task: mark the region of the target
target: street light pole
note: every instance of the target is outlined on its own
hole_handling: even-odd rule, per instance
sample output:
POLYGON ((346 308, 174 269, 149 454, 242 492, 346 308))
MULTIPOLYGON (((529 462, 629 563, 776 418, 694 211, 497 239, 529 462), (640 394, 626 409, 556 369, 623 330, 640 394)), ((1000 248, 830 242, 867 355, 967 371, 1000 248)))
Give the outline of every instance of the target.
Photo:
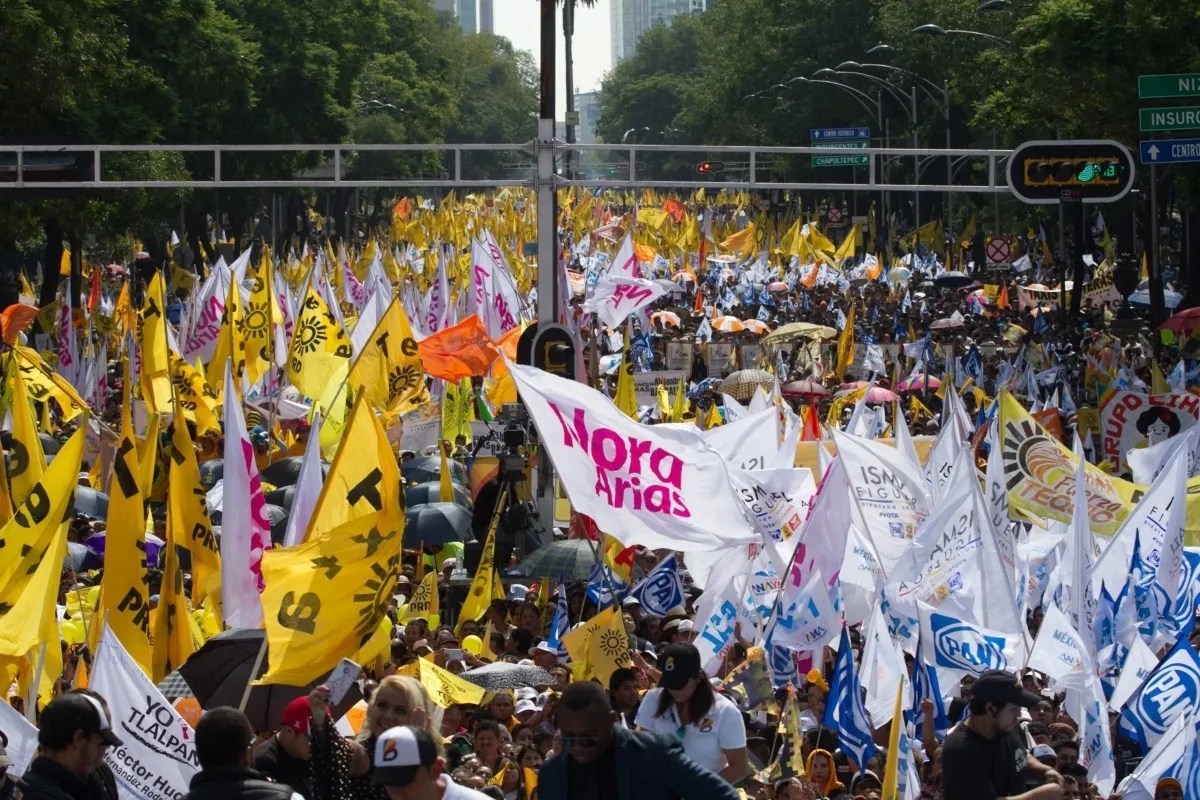
POLYGON ((554 323, 558 321, 557 274, 558 244, 557 239, 557 203, 555 187, 555 156, 556 28, 556 0, 540 0, 540 49, 541 59, 539 120, 534 150, 537 158, 536 182, 537 190, 538 271, 537 280, 537 317, 539 323, 554 323))

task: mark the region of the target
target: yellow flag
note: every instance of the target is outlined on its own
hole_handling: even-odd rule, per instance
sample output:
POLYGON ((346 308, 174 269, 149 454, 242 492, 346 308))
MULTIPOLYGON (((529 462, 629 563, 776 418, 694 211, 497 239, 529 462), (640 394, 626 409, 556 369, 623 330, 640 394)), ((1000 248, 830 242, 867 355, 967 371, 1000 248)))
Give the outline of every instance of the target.
POLYGON ((457 704, 476 705, 481 703, 486 693, 483 688, 467 681, 427 660, 418 658, 419 679, 434 703, 443 709, 457 704))
POLYGON ((1151 359, 1150 363, 1151 379, 1151 392, 1154 394, 1167 394, 1171 392, 1171 388, 1167 381, 1165 376, 1155 359, 1151 359))
POLYGON ((615 612, 615 607, 610 606, 597 614, 590 620, 562 637, 562 641, 573 661, 587 663, 587 673, 606 685, 611 674, 618 668, 630 666, 629 644, 622 617, 615 612))
POLYGON ((210 386, 224 386, 224 378, 227 362, 231 365, 234 378, 234 384, 240 393, 246 370, 245 316, 242 306, 240 290, 237 281, 231 281, 224 308, 216 345, 209 363, 206 378, 210 386))
POLYGON ((620 411, 636 421, 638 417, 638 406, 634 387, 633 370, 633 361, 631 356, 628 338, 626 338, 621 361, 618 370, 617 382, 614 399, 614 403, 620 411))
POLYGON ((316 291, 309 286, 294 332, 287 364, 287 376, 290 382, 305 395, 311 398, 321 397, 328 385, 340 369, 348 365, 353 350, 347 335, 316 291))
POLYGON ((165 314, 165 288, 162 271, 156 271, 145 291, 144 304, 140 312, 141 326, 141 349, 142 357, 139 377, 143 398, 152 412, 165 413, 171 410, 171 394, 170 371, 165 314))
MULTIPOLYGON (((121 426, 110 480, 105 550, 105 566, 101 583, 101 620, 108 613, 107 624, 139 665, 149 674, 151 662, 149 640, 149 595, 145 578, 145 516, 139 481, 140 470, 130 411, 130 394, 125 392, 121 412, 121 426)), ((98 639, 100 625, 93 625, 93 638, 98 639)), ((128 386, 129 369, 126 363, 124 375, 128 386)))
POLYGON ((437 572, 430 570, 421 581, 408 603, 402 607, 398 616, 400 621, 405 622, 418 618, 430 620, 430 629, 436 627, 437 623, 431 620, 431 617, 439 617, 440 611, 437 572))
POLYGON ((840 267, 844 260, 855 257, 857 241, 859 234, 859 229, 858 225, 854 225, 841 244, 837 249, 834 258, 835 264, 840 267))
POLYGON ((138 476, 140 490, 144 498, 149 498, 153 487, 155 467, 158 457, 158 440, 160 419, 157 413, 151 413, 149 418, 146 436, 137 439, 137 456, 140 470, 138 476))
POLYGON ((30 348, 17 345, 14 349, 16 356, 16 364, 26 383, 28 393, 32 398, 43 402, 48 398, 53 398, 63 410, 63 421, 69 421, 89 409, 88 405, 69 382, 49 367, 37 352, 30 348))
POLYGON ((447 503, 451 503, 455 502, 455 498, 449 463, 448 451, 450 446, 449 442, 445 440, 441 440, 438 445, 440 456, 439 485, 439 497, 441 502, 447 503))
POLYGON ((832 257, 837 250, 830 240, 821 232, 815 224, 808 225, 808 242, 814 253, 823 253, 832 257))
POLYGON ((705 417, 704 424, 704 429, 708 430, 719 426, 723 424, 723 419, 715 402, 709 408, 705 417))
POLYGON ((855 306, 852 302, 849 314, 847 314, 844 327, 838 341, 837 350, 837 364, 835 370, 839 381, 844 380, 846 369, 853 364, 854 356, 855 306))
MULTIPOLYGON (((11 380, 12 398, 11 402, 12 432, 13 436, 9 448, 8 476, 11 483, 12 503, 17 507, 23 505, 41 479, 45 470, 46 462, 31 404, 23 370, 13 370, 11 380)), ((73 485, 76 479, 70 481, 73 485)))
POLYGON ((71 273, 72 252, 67 248, 63 248, 60 258, 59 271, 59 275, 63 277, 69 276, 71 273))
POLYGON ((198 432, 220 431, 220 425, 217 418, 216 405, 219 399, 218 393, 208 385, 206 377, 175 353, 170 354, 170 377, 175 390, 176 408, 182 411, 184 416, 195 424, 198 432))
POLYGON ((428 400, 423 368, 416 341, 400 301, 397 297, 389 305, 349 372, 349 385, 357 391, 362 391, 377 408, 405 413, 414 409, 428 400))
POLYGON ((13 507, 10 494, 3 447, 0 444, 0 526, 6 525, 12 517, 13 513, 13 507))
POLYGON ((675 423, 682 422, 687 411, 688 405, 686 395, 686 381, 682 376, 678 382, 671 412, 671 417, 670 421, 675 423))
POLYGON ((902 675, 898 686, 888 743, 888 756, 885 770, 881 797, 885 800, 903 800, 898 791, 899 777, 899 770, 903 767, 907 772, 907 764, 901 764, 901 757, 900 739, 904 727, 902 723, 903 695, 905 684, 905 679, 902 675))
POLYGON ((502 787, 508 771, 512 762, 506 759, 505 759, 501 769, 495 773, 495 774, 488 783, 488 785, 493 786, 502 787))
POLYGON ((394 513, 378 512, 354 519, 325 535, 293 548, 267 550, 261 565, 267 589, 261 594, 270 657, 268 670, 261 683, 305 686, 334 667, 340 659, 355 654, 373 637, 392 600, 399 572, 403 518, 394 513))
POLYGON ((396 459, 378 419, 364 396, 360 395, 354 406, 342 440, 323 485, 305 535, 305 541, 312 541, 351 521, 378 513, 403 514, 403 501, 399 491, 400 477, 396 459))
POLYGON ((729 236, 720 243, 719 247, 723 250, 730 251, 740 256, 752 252, 756 244, 757 229, 755 224, 752 222, 747 224, 745 228, 729 236))
POLYGON ((261 263, 252 286, 250 297, 244 310, 243 321, 244 338, 246 349, 246 369, 251 382, 256 382, 268 372, 275 355, 275 328, 283 317, 274 292, 274 279, 271 258, 264 249, 261 263))
POLYGON ((165 540, 165 555, 159 601, 155 613, 152 650, 152 678, 156 683, 184 663, 195 650, 183 582, 183 576, 177 556, 173 526, 168 522, 165 540))
MULTIPOLYGON (((492 600, 505 598, 506 594, 495 565, 495 538, 499 521, 504 513, 507 496, 503 494, 489 525, 487 537, 481 552, 481 557, 468 596, 461 607, 457 632, 460 637, 463 623, 467 621, 479 620, 485 615, 492 600)), ((491 644, 485 639, 485 645, 491 644)))
POLYGON ((669 420, 671 415, 671 401, 669 392, 665 385, 661 383, 656 387, 656 404, 660 420, 669 420))
POLYGON ((193 442, 186 424, 177 419, 173 429, 168 480, 168 492, 167 527, 174 543, 185 548, 190 554, 193 605, 199 606, 208 594, 208 583, 220 581, 220 555, 207 507, 205 493, 200 481, 200 472, 193 442))

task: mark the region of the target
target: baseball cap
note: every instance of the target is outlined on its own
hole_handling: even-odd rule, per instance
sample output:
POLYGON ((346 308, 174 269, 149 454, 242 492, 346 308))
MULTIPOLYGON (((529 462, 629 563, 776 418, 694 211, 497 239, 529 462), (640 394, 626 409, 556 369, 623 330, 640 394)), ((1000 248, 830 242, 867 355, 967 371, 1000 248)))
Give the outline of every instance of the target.
POLYGON ((300 696, 291 701, 285 708, 283 715, 283 726, 291 729, 300 734, 308 734, 311 722, 311 710, 307 696, 300 696))
POLYGON ((53 699, 43 710, 39 726, 39 744, 43 735, 49 736, 53 733, 63 733, 70 734, 77 730, 81 730, 88 734, 97 734, 112 747, 120 747, 124 742, 113 733, 101 703, 91 696, 78 692, 71 692, 53 699))
POLYGON ((690 619, 684 619, 679 622, 678 629, 680 633, 694 630, 694 622, 690 619))
POLYGON ((1012 673, 1001 670, 987 670, 977 679, 972 688, 972 696, 980 701, 993 702, 1002 705, 1010 703, 1026 708, 1030 708, 1038 704, 1041 700, 1039 696, 1024 689, 1019 679, 1012 673))
POLYGON ((1040 761, 1044 759, 1048 759, 1057 760, 1057 755, 1053 747, 1047 744, 1039 744, 1034 747, 1031 754, 1040 761))
POLYGON ((423 728, 409 725, 391 728, 380 735, 376 743, 373 776, 374 784, 387 786, 404 787, 411 783, 420 767, 431 767, 437 758, 437 750, 431 735, 423 728))
POLYGON ((519 718, 522 714, 529 712, 536 712, 540 710, 536 702, 533 700, 526 699, 518 702, 515 708, 514 715, 519 718))
POLYGON ((641 607, 641 604, 637 597, 630 596, 625 598, 622 602, 622 607, 632 607, 634 606, 641 607))
POLYGON ((678 690, 683 688, 689 680, 697 676, 701 669, 701 662, 699 653, 696 647, 690 644, 673 644, 664 649, 659 659, 661 674, 658 686, 670 690, 678 690))
POLYGON ((876 787, 882 788, 882 784, 878 776, 873 771, 867 770, 863 770, 854 777, 851 783, 851 792, 856 793, 868 783, 874 783, 876 787))

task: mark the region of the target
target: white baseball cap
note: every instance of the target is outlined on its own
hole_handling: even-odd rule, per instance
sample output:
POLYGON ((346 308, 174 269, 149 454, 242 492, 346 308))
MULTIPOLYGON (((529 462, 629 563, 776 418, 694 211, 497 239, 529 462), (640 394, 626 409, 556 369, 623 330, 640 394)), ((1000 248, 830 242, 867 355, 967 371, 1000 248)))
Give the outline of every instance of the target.
POLYGON ((420 768, 432 766, 438 757, 436 746, 429 732, 423 728, 409 725, 394 727, 384 732, 376 742, 373 775, 374 783, 386 786, 404 787, 412 782, 420 768))

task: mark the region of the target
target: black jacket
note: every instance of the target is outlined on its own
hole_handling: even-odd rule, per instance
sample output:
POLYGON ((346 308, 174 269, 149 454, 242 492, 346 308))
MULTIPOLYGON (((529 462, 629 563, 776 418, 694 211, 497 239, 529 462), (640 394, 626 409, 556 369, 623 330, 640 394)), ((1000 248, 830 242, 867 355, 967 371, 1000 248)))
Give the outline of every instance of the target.
MULTIPOLYGON (((634 732, 617 726, 614 730, 614 742, 618 792, 615 800, 669 800, 679 797, 688 800, 738 800, 738 791, 722 778, 692 761, 684 752, 678 739, 647 732, 634 732)), ((546 762, 539 773, 538 794, 540 800, 568 800, 567 753, 560 753, 546 762)))
POLYGON ((57 762, 44 756, 39 756, 33 760, 20 782, 20 787, 23 797, 33 800, 89 800, 91 793, 88 782, 78 777, 57 762))
POLYGON ((261 773, 253 769, 237 767, 203 770, 192 777, 186 800, 291 800, 294 793, 291 786, 270 781, 261 773))
POLYGON ((292 757, 284 750, 277 737, 273 737, 256 748, 254 755, 254 768, 272 780, 289 786, 308 800, 315 800, 309 777, 310 762, 292 757))

